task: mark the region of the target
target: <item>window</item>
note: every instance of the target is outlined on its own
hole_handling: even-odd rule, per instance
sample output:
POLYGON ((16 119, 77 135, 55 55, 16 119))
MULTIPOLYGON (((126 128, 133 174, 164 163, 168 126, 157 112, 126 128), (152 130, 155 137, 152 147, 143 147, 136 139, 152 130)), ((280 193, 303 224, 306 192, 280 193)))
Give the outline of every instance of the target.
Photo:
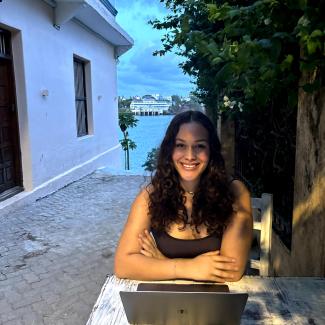
POLYGON ((10 39, 10 34, 8 31, 2 30, 0 27, 0 57, 9 58, 11 58, 10 39))
POLYGON ((89 134, 88 115, 87 112, 87 97, 86 90, 85 67, 85 62, 79 59, 74 58, 74 71, 75 93, 75 103, 76 111, 77 133, 77 137, 81 137, 89 134))

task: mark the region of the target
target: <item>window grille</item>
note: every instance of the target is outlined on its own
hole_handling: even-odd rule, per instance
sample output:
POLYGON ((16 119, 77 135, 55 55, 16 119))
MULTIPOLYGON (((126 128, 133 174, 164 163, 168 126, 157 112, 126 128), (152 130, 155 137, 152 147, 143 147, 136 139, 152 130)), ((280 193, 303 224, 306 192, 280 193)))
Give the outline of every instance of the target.
POLYGON ((10 43, 10 33, 1 29, 0 30, 0 56, 5 57, 9 57, 11 56, 10 43))
POLYGON ((78 137, 84 136, 88 134, 88 127, 87 104, 86 88, 85 71, 85 62, 74 58, 74 70, 75 92, 75 101, 76 111, 77 133, 78 137))

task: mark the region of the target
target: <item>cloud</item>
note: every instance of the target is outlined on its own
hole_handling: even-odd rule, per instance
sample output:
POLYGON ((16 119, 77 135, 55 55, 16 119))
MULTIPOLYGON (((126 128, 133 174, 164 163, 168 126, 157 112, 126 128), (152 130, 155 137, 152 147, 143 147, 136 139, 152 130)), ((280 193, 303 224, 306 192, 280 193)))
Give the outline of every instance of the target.
POLYGON ((180 61, 176 56, 171 54, 161 57, 156 57, 151 54, 156 49, 154 46, 141 49, 135 52, 128 62, 121 62, 118 66, 118 76, 120 91, 118 93, 125 96, 130 94, 130 89, 136 89, 136 93, 132 95, 142 95, 146 93, 159 93, 163 95, 170 95, 174 94, 187 95, 188 93, 193 87, 190 83, 189 77, 184 75, 182 71, 178 66, 180 61))
POLYGON ((160 19, 166 15, 167 11, 158 1, 148 0, 137 0, 133 1, 127 0, 117 0, 115 6, 119 12, 117 16, 117 21, 130 35, 134 39, 135 43, 134 47, 121 57, 118 66, 118 94, 124 96, 143 95, 149 93, 159 93, 163 95, 171 95, 173 94, 186 95, 195 87, 190 82, 190 78, 184 75, 181 69, 178 65, 182 60, 174 54, 169 54, 162 57, 153 57, 153 52, 162 48, 161 39, 164 32, 153 29, 148 23, 148 20, 157 18, 160 19))

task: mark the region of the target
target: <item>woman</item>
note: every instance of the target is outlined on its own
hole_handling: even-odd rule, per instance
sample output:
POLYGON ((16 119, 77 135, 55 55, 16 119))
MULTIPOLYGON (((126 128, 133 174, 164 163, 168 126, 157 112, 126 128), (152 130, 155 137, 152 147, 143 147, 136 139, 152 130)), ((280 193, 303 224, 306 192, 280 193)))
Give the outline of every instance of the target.
POLYGON ((252 218, 249 192, 239 180, 230 181, 226 174, 220 143, 215 129, 211 121, 202 112, 188 111, 175 116, 170 124, 160 147, 157 168, 149 186, 140 192, 132 205, 128 219, 119 242, 115 257, 115 273, 117 277, 141 280, 154 280, 185 279, 220 282, 231 281, 238 281, 244 273, 252 239, 252 218))

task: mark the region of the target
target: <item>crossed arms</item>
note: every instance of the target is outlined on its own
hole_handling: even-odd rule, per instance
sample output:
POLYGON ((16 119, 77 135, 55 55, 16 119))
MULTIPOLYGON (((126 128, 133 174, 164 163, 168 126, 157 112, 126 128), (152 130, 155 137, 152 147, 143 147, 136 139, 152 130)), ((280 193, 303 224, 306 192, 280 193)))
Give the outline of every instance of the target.
POLYGON ((146 190, 142 190, 133 203, 130 212, 128 219, 121 236, 117 249, 115 257, 115 275, 121 278, 127 278, 139 280, 158 280, 187 279, 199 281, 212 281, 217 282, 236 281, 240 280, 245 270, 247 259, 251 245, 252 235, 252 217, 250 201, 250 194, 244 185, 239 181, 232 181, 232 187, 235 197, 234 209, 235 211, 223 235, 220 251, 215 251, 202 254, 194 258, 179 258, 171 259, 167 258, 160 253, 148 231, 150 228, 150 218, 148 215, 148 194, 146 190))

